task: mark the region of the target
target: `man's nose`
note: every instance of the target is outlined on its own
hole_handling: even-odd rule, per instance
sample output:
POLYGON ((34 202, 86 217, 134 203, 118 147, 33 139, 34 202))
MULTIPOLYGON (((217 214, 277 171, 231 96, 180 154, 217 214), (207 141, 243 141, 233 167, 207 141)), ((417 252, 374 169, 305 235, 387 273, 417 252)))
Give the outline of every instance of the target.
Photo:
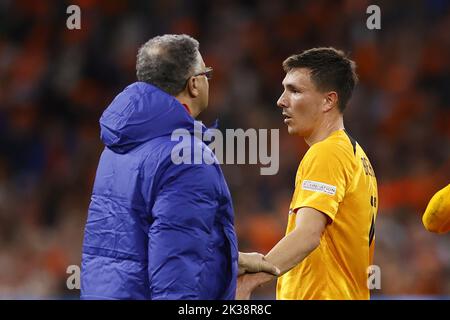
POLYGON ((284 94, 284 92, 279 98, 277 102, 277 106, 281 108, 285 108, 287 107, 286 100, 284 94))

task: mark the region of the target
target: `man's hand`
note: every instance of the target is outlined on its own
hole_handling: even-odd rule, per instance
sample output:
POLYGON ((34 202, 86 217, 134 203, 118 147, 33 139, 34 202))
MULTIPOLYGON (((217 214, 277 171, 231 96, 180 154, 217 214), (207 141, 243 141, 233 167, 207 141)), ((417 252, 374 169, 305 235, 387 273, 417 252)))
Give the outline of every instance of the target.
POLYGON ((239 258, 238 262, 239 268, 239 275, 243 275, 245 273, 253 273, 264 272, 272 274, 276 276, 280 275, 280 270, 275 266, 265 260, 264 255, 255 252, 253 253, 245 253, 239 252, 239 258))
POLYGON ((251 274, 247 273, 242 275, 238 277, 237 284, 236 296, 236 300, 249 300, 253 291, 258 287, 263 284, 275 278, 273 275, 262 272, 257 273, 253 273, 251 274))

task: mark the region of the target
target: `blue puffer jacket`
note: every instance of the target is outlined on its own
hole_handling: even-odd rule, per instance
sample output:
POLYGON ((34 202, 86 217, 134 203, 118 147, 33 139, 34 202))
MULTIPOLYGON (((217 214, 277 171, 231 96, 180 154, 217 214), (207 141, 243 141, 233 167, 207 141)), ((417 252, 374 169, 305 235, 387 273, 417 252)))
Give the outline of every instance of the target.
MULTIPOLYGON (((106 146, 100 158, 89 209, 84 238, 81 271, 81 299, 234 299, 236 286, 238 249, 234 227, 234 216, 230 194, 219 164, 174 164, 171 159, 171 151, 180 141, 171 141, 171 134, 176 129, 185 129, 194 134, 194 120, 176 99, 153 86, 142 82, 132 84, 117 96, 104 112, 100 120, 102 140, 106 146)), ((181 139, 192 147, 191 151, 211 151, 200 139, 181 139)))

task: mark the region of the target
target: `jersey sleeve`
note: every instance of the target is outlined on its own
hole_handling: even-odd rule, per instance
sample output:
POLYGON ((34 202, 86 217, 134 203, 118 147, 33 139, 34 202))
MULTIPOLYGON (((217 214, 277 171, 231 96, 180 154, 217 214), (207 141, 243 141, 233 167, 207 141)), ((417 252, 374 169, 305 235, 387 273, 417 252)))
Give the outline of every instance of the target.
POLYGON ((426 229, 429 231, 437 233, 445 233, 450 231, 450 184, 444 188, 438 191, 431 199, 422 217, 422 221, 426 229))
POLYGON ((352 173, 352 164, 342 149, 329 144, 320 144, 312 146, 303 159, 299 167, 296 179, 294 195, 291 206, 291 210, 295 211, 302 207, 310 207, 322 212, 328 216, 331 220, 334 220, 340 203, 343 199, 346 191, 349 178, 352 173))

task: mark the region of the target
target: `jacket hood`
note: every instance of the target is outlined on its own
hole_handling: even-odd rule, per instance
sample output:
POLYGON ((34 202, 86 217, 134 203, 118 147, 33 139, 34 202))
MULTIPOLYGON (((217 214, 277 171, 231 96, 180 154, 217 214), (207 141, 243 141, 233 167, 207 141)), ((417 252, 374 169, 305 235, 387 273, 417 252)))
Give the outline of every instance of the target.
POLYGON ((194 123, 195 119, 188 113, 178 100, 156 87, 152 85, 142 82, 136 82, 126 87, 120 94, 119 93, 103 113, 100 119, 101 135, 101 139, 107 147, 117 153, 126 153, 137 146, 157 137, 167 135, 171 135, 174 130, 179 129, 186 129, 193 133, 194 123))

